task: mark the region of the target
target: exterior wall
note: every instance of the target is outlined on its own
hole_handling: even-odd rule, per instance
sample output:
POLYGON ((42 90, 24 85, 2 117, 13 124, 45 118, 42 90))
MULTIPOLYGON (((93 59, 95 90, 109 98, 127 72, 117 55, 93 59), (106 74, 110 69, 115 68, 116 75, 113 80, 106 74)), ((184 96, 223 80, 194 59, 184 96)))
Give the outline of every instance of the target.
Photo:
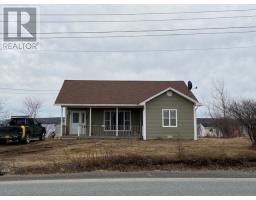
POLYGON ((146 139, 171 138, 175 138, 194 139, 194 122, 193 107, 193 103, 177 94, 173 92, 173 96, 169 96, 165 93, 157 97, 146 103, 146 139), (162 127, 162 109, 177 109, 177 127, 162 127))
MULTIPOLYGON (((104 131, 104 111, 109 110, 113 110, 114 112, 116 108, 92 108, 91 113, 91 124, 92 126, 91 131, 91 135, 94 136, 116 136, 116 131, 104 131)), ((131 111, 131 122, 132 132, 136 132, 141 131, 142 122, 142 109, 138 108, 119 108, 118 107, 119 111, 124 110, 131 111)), ((89 130, 89 108, 67 108, 66 116, 67 123, 66 128, 67 134, 68 136, 70 132, 71 112, 76 110, 79 111, 86 111, 86 132, 88 136, 89 130)), ((119 135, 121 136, 125 132, 123 131, 119 131, 119 135)), ((124 131, 127 132, 129 131, 124 131)))

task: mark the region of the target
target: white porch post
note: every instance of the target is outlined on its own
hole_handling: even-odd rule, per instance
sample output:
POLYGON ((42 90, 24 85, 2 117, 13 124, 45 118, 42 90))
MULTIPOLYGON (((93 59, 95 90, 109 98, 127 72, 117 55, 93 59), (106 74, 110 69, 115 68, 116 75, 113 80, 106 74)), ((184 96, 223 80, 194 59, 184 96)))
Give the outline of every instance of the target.
POLYGON ((80 131, 81 127, 79 123, 78 128, 78 137, 80 137, 80 131))
POLYGON ((63 135, 63 107, 61 105, 61 138, 63 135))
POLYGON ((92 108, 90 106, 89 117, 89 136, 91 136, 91 116, 92 108))
POLYGON ((194 140, 197 140, 198 139, 197 134, 197 121, 196 112, 197 108, 195 104, 193 107, 194 119, 194 140))
POLYGON ((116 137, 118 137, 118 125, 119 127, 118 122, 118 107, 116 107, 116 137))
POLYGON ((143 140, 146 140, 146 103, 143 108, 143 127, 142 134, 143 140))
POLYGON ((67 108, 65 106, 64 111, 64 124, 65 128, 67 124, 67 118, 66 120, 67 112, 67 108))

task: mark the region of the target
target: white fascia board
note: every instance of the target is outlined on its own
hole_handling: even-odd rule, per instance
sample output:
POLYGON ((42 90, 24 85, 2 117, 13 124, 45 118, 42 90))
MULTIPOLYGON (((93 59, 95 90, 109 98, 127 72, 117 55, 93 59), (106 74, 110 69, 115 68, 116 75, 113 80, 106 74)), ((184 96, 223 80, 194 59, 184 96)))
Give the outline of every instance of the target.
POLYGON ((145 100, 138 105, 144 105, 148 102, 164 93, 170 90, 174 92, 175 93, 176 93, 181 96, 194 103, 195 105, 200 106, 201 104, 192 98, 186 95, 185 95, 182 93, 176 90, 171 87, 169 87, 156 94, 145 100))

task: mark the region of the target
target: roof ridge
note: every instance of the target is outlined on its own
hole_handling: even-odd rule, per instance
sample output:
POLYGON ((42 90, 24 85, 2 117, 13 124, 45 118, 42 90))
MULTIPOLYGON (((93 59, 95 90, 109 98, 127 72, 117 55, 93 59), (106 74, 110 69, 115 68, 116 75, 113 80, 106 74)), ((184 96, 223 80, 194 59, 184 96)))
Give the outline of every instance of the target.
POLYGON ((110 79, 106 80, 95 80, 97 79, 89 80, 83 80, 81 79, 77 80, 71 79, 67 79, 63 81, 93 81, 91 82, 98 81, 104 81, 109 82, 107 81, 111 82, 109 81, 114 82, 184 82, 185 84, 185 81, 181 80, 108 80, 110 79))

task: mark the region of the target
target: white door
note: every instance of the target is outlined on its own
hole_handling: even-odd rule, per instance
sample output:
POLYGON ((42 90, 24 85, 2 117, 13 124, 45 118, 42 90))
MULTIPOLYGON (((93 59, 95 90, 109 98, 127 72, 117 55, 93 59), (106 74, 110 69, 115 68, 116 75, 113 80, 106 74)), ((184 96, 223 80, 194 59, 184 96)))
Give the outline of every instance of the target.
POLYGON ((86 113, 83 111, 72 111, 71 114, 71 121, 70 130, 70 134, 75 135, 85 135, 86 133, 86 113))

